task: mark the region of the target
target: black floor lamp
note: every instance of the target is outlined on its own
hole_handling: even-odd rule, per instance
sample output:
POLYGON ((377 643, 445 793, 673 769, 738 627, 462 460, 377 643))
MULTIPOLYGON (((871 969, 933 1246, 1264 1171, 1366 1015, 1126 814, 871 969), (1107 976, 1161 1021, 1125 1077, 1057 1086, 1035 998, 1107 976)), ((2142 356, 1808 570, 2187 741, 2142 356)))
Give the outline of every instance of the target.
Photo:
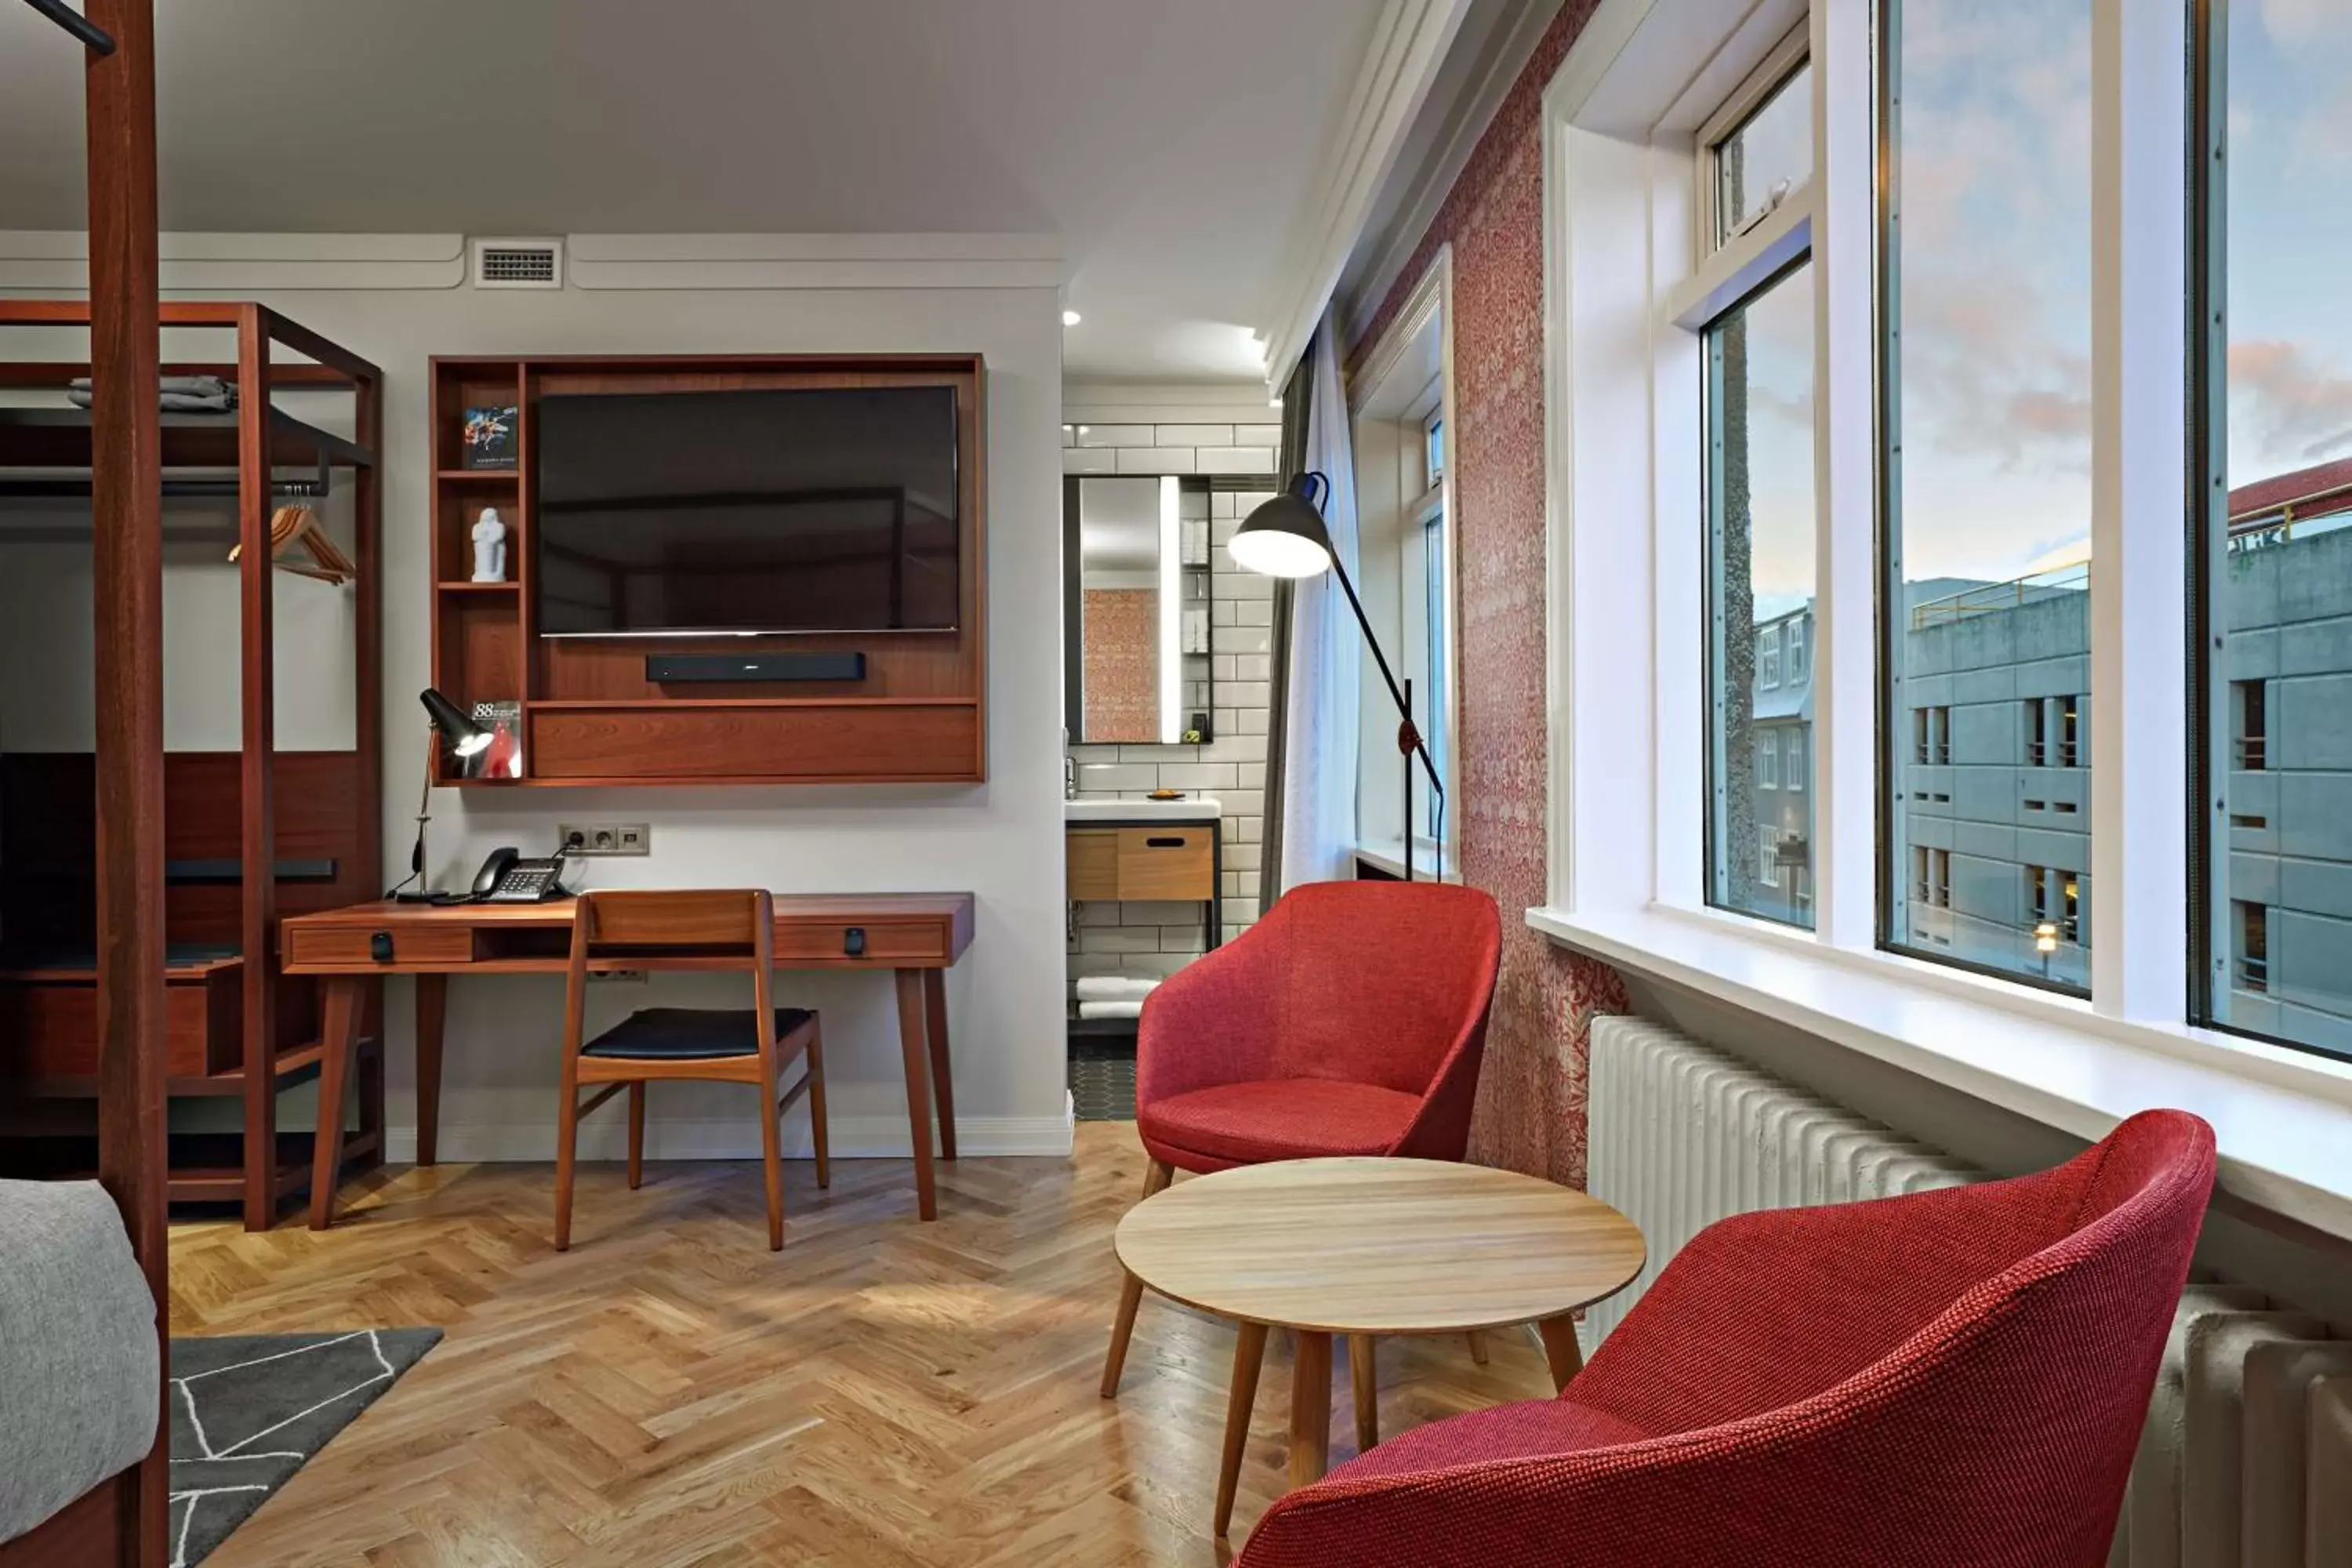
POLYGON ((1337 577, 1400 715, 1398 747, 1404 759, 1404 832, 1402 862, 1404 880, 1413 879, 1412 761, 1418 758, 1433 799, 1433 833, 1437 857, 1436 877, 1442 880, 1444 790, 1412 713, 1410 679, 1400 686, 1370 625, 1353 585, 1338 560, 1319 508, 1328 496, 1328 480, 1319 471, 1301 474, 1286 491, 1255 508, 1236 531, 1228 550, 1242 568, 1271 576, 1303 580, 1328 570, 1337 577))

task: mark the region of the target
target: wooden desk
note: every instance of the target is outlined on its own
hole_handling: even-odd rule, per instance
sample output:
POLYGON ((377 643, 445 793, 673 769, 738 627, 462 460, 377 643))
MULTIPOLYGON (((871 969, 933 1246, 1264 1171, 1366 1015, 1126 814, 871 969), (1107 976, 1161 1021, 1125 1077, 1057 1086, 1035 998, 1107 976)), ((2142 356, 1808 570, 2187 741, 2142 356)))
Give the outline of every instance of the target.
MULTIPOLYGON (((417 1163, 436 1163, 447 980, 457 974, 563 973, 567 968, 572 910, 570 900, 537 904, 436 906, 377 902, 289 918, 281 923, 283 973, 320 976, 323 983, 319 1127, 310 1203, 310 1227, 322 1230, 330 1224, 344 1134, 341 1110, 362 1019, 384 974, 416 977, 417 1163)), ((957 1157, 943 974, 971 944, 974 901, 971 893, 903 894, 775 895, 775 960, 779 968, 874 970, 894 973, 920 1218, 937 1218, 930 1121, 935 1094, 940 1158, 957 1157)), ((627 968, 625 960, 591 968, 627 968)))

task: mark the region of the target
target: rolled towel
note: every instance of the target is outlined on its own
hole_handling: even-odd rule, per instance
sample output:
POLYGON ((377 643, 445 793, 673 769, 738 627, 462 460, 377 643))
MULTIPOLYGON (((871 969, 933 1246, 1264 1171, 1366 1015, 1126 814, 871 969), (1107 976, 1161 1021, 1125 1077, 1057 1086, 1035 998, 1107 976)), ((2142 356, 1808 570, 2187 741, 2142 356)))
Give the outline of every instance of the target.
POLYGON ((1079 1001, 1139 1001, 1160 983, 1155 978, 1127 976, 1092 976, 1078 978, 1074 990, 1079 1001))
POLYGON ((1141 999, 1122 1001, 1081 1001, 1078 1005, 1078 1013, 1081 1019, 1101 1019, 1139 1018, 1144 1004, 1141 999))

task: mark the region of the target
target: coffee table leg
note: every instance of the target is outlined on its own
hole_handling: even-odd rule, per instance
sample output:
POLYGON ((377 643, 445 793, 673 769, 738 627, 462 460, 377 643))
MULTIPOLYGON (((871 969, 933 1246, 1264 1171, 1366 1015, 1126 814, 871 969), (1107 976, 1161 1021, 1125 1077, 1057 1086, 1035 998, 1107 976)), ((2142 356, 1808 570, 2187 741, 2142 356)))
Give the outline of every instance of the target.
POLYGON ((1297 1330, 1291 1411, 1289 1481, 1294 1489, 1319 1481, 1328 1469, 1332 1340, 1328 1332, 1297 1330))
POLYGON ((1379 1442, 1377 1404, 1376 1340, 1371 1335, 1350 1335, 1348 1342, 1359 1454, 1371 1450, 1379 1442))
POLYGON ((1538 1325, 1544 1345, 1549 1368, 1557 1391, 1564 1391, 1570 1381, 1582 1369, 1583 1362, 1572 1316, 1565 1315, 1540 1321, 1538 1325))
POLYGON ((1237 1489, 1238 1474, 1245 1447, 1262 1365, 1267 1330, 1263 1323, 1244 1321, 1239 1324, 1230 1390, 1214 1514, 1214 1536, 1221 1541, 1227 1536, 1237 1489))

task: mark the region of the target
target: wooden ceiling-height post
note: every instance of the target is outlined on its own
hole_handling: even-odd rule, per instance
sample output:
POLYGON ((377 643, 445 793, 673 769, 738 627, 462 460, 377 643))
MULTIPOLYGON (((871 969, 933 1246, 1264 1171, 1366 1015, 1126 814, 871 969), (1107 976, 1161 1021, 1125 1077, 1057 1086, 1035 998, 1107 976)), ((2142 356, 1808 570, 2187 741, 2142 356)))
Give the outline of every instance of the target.
MULTIPOLYGON (((158 413, 160 347, 153 0, 88 0, 83 16, 115 41, 112 52, 88 51, 86 84, 89 251, 94 630, 97 968, 101 1178, 117 1203, 157 1300, 157 1331, 168 1348, 166 1202, 161 469, 158 413)), ((156 1448, 125 1478, 119 1502, 124 1563, 156 1568, 167 1562, 169 1414, 160 1403, 156 1448)))

